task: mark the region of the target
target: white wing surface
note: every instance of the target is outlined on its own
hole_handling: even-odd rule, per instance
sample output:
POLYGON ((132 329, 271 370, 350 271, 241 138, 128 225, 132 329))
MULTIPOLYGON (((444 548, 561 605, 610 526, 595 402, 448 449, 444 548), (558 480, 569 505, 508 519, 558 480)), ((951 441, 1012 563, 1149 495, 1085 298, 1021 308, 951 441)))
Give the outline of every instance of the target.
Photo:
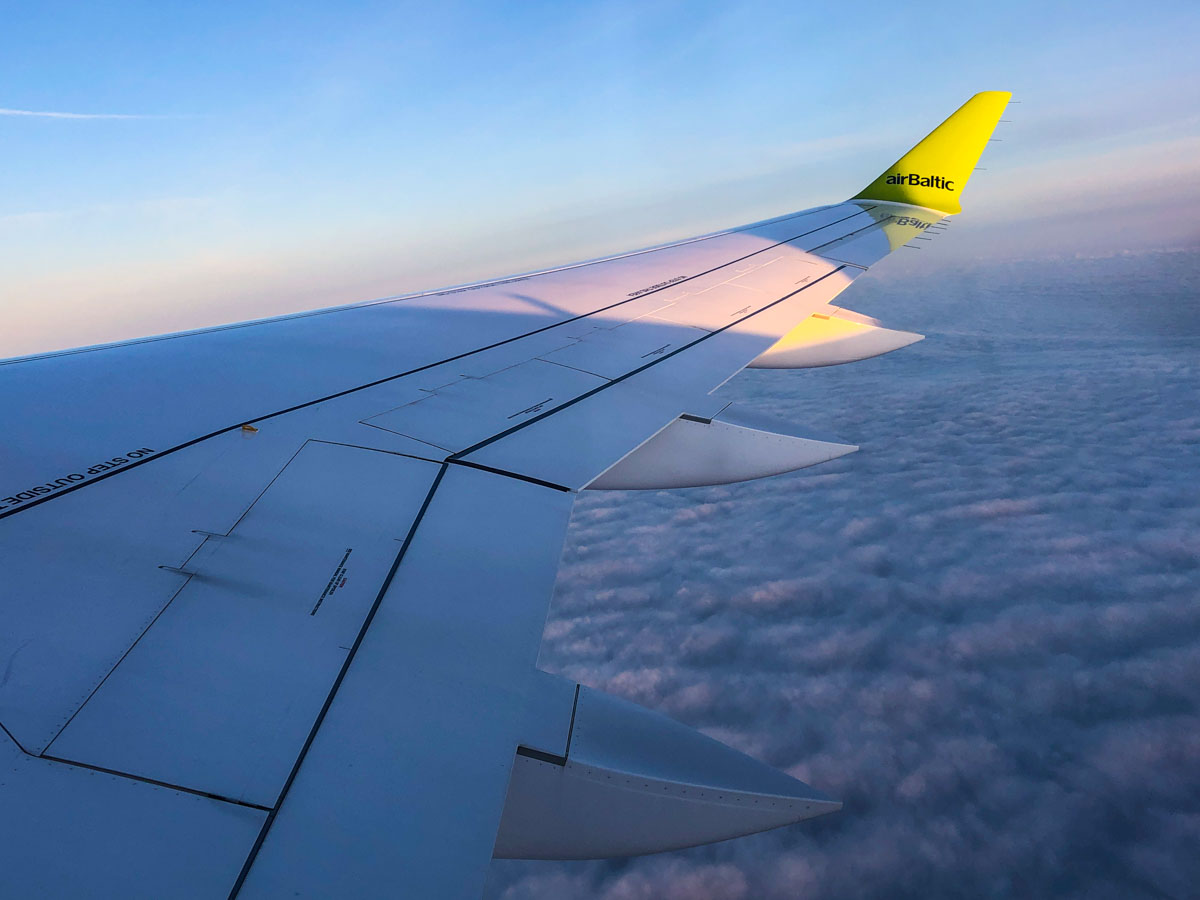
POLYGON ((478 897, 492 855, 551 858, 626 855, 692 845, 785 824, 839 808, 819 792, 658 715, 540 672, 535 663, 565 531, 576 492, 591 488, 665 488, 757 478, 828 460, 856 448, 786 423, 762 423, 725 407, 711 392, 747 365, 797 367, 843 363, 895 349, 917 339, 832 304, 859 273, 898 246, 931 232, 951 209, 1008 96, 980 93, 856 199, 662 247, 487 283, 227 327, 0 362, 0 565, 0 893, 4 896, 363 896, 478 897))

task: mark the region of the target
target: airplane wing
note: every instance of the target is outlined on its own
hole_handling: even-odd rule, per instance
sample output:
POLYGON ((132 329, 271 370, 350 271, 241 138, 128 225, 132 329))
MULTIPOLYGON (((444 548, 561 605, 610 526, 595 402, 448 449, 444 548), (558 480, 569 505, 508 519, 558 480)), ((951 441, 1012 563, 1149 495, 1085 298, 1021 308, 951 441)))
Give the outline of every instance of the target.
POLYGON ((0 362, 0 756, 0 895, 85 897, 479 896, 491 857, 584 858, 638 854, 718 840, 808 818, 841 806, 816 790, 659 715, 536 669, 538 650, 572 502, 580 489, 656 489, 744 480, 809 466, 856 449, 835 439, 738 413, 711 393, 745 366, 793 368, 844 363, 896 349, 918 339, 834 304, 865 268, 913 238, 935 234, 956 200, 1010 95, 979 93, 855 199, 648 250, 459 288, 217 328, 0 362))

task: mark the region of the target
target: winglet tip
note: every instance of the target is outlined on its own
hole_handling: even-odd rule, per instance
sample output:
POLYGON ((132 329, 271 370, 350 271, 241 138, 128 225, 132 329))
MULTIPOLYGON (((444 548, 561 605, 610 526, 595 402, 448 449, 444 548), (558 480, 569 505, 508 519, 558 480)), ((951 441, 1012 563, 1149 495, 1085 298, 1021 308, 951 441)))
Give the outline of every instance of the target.
POLYGON ((975 94, 922 140, 852 199, 859 199, 903 203, 935 210, 947 214, 955 214, 963 211, 959 198, 1012 95, 1007 91, 983 91, 975 94))

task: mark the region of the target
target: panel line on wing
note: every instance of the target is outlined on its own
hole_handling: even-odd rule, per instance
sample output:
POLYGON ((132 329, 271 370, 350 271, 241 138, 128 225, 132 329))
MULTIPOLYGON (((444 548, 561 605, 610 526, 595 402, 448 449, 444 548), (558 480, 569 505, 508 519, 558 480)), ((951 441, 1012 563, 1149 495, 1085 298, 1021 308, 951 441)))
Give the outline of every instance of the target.
POLYGON ((19 750, 26 755, 31 756, 35 755, 28 750, 22 744, 2 722, 0 722, 0 729, 19 750))
POLYGON ((238 876, 229 894, 230 900, 237 896, 289 791, 346 675, 414 537, 448 468, 444 462, 440 467, 369 610, 293 765, 274 805, 269 812, 238 876))
POLYGON ((864 207, 851 214, 806 232, 775 243, 672 283, 653 288, 635 297, 628 297, 592 311, 469 351, 373 381, 225 427, 131 462, 119 468, 100 473, 89 479, 67 486, 56 492, 26 502, 19 506, 0 512, 0 520, 66 495, 119 474, 134 470, 145 463, 165 456, 242 427, 247 424, 258 423, 403 378, 498 347, 515 342, 560 326, 591 317, 658 292, 676 288, 680 285, 738 263, 869 212, 874 207, 864 207))
POLYGON ((523 481, 558 491, 572 493, 572 488, 549 481, 467 460, 447 458, 446 463, 463 466, 523 481))
POLYGON ((863 272, 868 271, 869 267, 861 264, 830 256, 823 256, 822 258, 832 262, 840 264, 846 267, 853 268, 863 272))
POLYGON ((40 758, 51 762, 67 765, 135 781, 207 798, 234 805, 266 812, 272 808, 270 807, 221 795, 216 793, 199 790, 175 783, 168 782, 114 769, 44 754, 40 758))
MULTIPOLYGON (((840 241, 845 241, 856 236, 870 231, 873 229, 881 229, 896 216, 889 216, 881 220, 873 221, 864 227, 840 236, 810 249, 808 252, 813 253, 818 253, 822 248, 827 247, 840 241)), ((861 269, 866 267, 859 266, 861 269)))
POLYGON ((546 411, 450 456, 448 460, 454 462, 461 462, 463 457, 481 449, 525 427, 540 421, 667 360, 682 352, 691 348, 801 293, 843 270, 846 266, 839 266, 831 271, 749 314, 715 330, 704 334, 697 339, 611 380, 607 383, 596 387, 558 406, 546 411))
MULTIPOLYGON (((234 530, 302 451, 309 441, 305 441, 270 480, 266 486, 258 493, 224 535, 219 535, 203 532, 204 538, 183 563, 182 567, 159 566, 181 573, 186 577, 119 657, 107 670, 44 746, 47 750, 72 723, 81 711, 103 687, 108 680, 185 590, 192 579, 193 573, 186 568, 199 552, 215 538, 226 537, 234 530)), ((54 758, 45 755, 43 750, 43 758, 54 758)))

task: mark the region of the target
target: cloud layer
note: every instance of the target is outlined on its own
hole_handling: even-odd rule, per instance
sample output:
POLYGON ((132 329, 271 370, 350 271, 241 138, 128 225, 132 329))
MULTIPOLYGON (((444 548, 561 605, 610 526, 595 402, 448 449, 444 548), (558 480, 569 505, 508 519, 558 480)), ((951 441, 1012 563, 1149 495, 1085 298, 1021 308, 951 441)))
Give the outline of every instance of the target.
POLYGON ((863 446, 859 453, 800 474, 735 486, 675 492, 587 495, 577 509, 542 654, 542 665, 667 713, 842 798, 846 809, 823 820, 711 847, 624 862, 494 864, 488 898, 598 898, 995 897, 1181 897, 1194 895, 1200 861, 1200 481, 1197 477, 1200 254, 1180 253, 1062 263, 966 268, 951 278, 863 279, 846 298, 850 306, 931 338, 881 360, 807 373, 746 372, 725 390, 738 403, 823 427, 863 446))

